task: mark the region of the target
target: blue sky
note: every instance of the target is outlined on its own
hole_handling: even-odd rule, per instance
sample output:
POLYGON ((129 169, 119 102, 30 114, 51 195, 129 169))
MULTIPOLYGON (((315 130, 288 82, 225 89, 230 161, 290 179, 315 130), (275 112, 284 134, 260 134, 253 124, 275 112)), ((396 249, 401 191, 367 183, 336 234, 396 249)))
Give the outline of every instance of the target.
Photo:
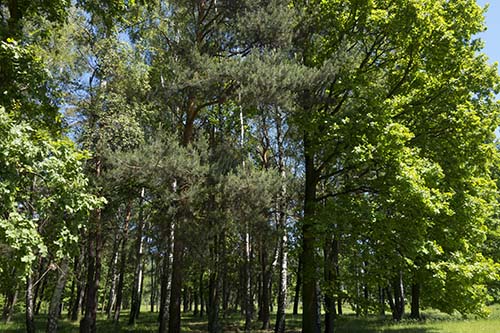
POLYGON ((487 31, 479 35, 485 42, 485 47, 484 51, 488 56, 490 58, 490 62, 500 62, 500 0, 477 0, 477 3, 482 6, 489 3, 489 8, 486 14, 486 19, 487 31))

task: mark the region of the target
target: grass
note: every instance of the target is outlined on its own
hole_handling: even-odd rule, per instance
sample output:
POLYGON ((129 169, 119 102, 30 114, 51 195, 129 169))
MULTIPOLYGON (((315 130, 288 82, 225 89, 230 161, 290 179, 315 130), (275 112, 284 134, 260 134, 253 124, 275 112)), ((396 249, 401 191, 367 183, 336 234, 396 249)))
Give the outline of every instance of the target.
MULTIPOLYGON (((336 333, 376 333, 381 332, 400 333, 500 333, 500 305, 491 306, 492 313, 489 318, 464 319, 458 315, 449 316, 435 311, 424 312, 426 320, 420 321, 406 319, 396 324, 389 320, 374 316, 356 318, 353 314, 348 314, 339 318, 336 323, 336 333)), ((144 312, 135 326, 127 326, 128 313, 124 311, 122 315, 122 324, 116 325, 112 322, 99 314, 97 326, 98 332, 136 332, 140 333, 157 332, 158 328, 157 321, 157 313, 144 312)), ((206 320, 186 314, 183 318, 182 331, 193 333, 205 333, 207 324, 206 320)), ((242 318, 238 315, 232 315, 223 320, 225 333, 242 332, 243 324, 242 318)), ((18 314, 10 324, 0 323, 0 332, 25 332, 23 314, 18 314)), ((287 315, 287 333, 299 333, 301 325, 300 318, 287 315)), ((61 319, 59 332, 78 332, 78 322, 73 323, 65 319, 61 319)), ((42 314, 36 317, 36 326, 41 331, 45 330, 47 316, 42 314)), ((271 332, 260 330, 260 322, 255 322, 253 332, 271 332)))

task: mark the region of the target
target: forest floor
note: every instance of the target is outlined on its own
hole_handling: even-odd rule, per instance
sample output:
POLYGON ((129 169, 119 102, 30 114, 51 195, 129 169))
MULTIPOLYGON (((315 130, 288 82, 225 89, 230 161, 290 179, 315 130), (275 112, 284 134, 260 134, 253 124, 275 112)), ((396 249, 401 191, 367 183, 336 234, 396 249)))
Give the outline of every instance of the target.
MULTIPOLYGON (((459 315, 447 315, 431 310, 422 312, 425 320, 419 321, 405 319, 399 323, 395 323, 388 319, 384 319, 376 316, 356 317, 352 314, 344 315, 337 320, 336 333, 376 333, 380 332, 401 333, 500 333, 500 305, 491 306, 491 315, 487 318, 464 318, 459 315)), ((115 325, 111 320, 106 320, 104 316, 99 316, 97 327, 98 332, 136 332, 141 333, 158 332, 157 320, 158 313, 143 313, 135 326, 129 326, 125 324, 128 318, 128 313, 124 311, 122 315, 123 324, 115 325)), ((187 315, 183 317, 182 332, 205 333, 207 324, 206 319, 187 315)), ((0 323, 0 332, 24 332, 25 328, 22 314, 18 314, 11 324, 0 323)), ((224 319, 224 332, 243 332, 243 322, 239 316, 235 316, 224 319)), ((287 333, 300 333, 300 317, 289 315, 287 319, 287 333)), ((71 322, 62 318, 59 327, 59 332, 78 332, 78 322, 71 322)), ((46 315, 42 314, 36 317, 36 326, 41 331, 45 331, 46 315)), ((256 321, 253 332, 273 332, 259 329, 261 323, 256 321)), ((270 322, 274 323, 274 316, 270 322)))

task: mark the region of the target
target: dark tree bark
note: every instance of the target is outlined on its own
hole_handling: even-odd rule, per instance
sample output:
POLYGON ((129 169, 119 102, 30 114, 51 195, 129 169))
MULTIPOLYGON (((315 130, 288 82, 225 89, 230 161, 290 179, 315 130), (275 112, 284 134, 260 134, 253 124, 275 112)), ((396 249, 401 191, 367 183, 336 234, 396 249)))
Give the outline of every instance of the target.
POLYGON ((398 276, 395 280, 393 284, 394 294, 394 304, 392 316, 393 316, 393 320, 397 321, 401 320, 404 314, 405 306, 403 279, 402 272, 399 272, 398 276))
POLYGON ((46 261, 47 260, 41 259, 39 261, 37 274, 33 275, 32 278, 36 280, 35 276, 40 279, 36 285, 34 285, 33 290, 34 315, 38 315, 41 307, 42 299, 43 301, 43 296, 47 282, 45 271, 48 269, 46 261))
POLYGON ((28 274, 26 281, 26 291, 25 300, 26 322, 26 332, 29 333, 33 333, 37 330, 35 329, 34 316, 34 297, 33 282, 31 274, 28 274))
POLYGON ((113 320, 116 324, 119 320, 120 314, 122 306, 123 296, 123 290, 127 257, 126 244, 127 246, 128 239, 129 225, 131 217, 131 210, 132 202, 130 199, 126 208, 124 223, 122 241, 121 239, 120 262, 120 268, 117 289, 116 303, 113 320))
MULTIPOLYGON (((281 230, 282 235, 279 246, 279 258, 278 262, 279 266, 278 298, 275 328, 275 333, 284 333, 286 326, 286 315, 285 313, 287 305, 287 280, 288 266, 287 239, 286 230, 281 230)), ((281 215, 280 220, 281 222, 281 215)))
POLYGON ((8 292, 6 298, 2 314, 2 322, 7 323, 11 321, 13 315, 16 302, 17 302, 18 292, 17 285, 13 290, 8 292))
POLYGON ((159 325, 159 333, 168 333, 169 313, 169 308, 171 288, 171 266, 172 262, 171 256, 172 252, 173 232, 171 223, 168 223, 165 231, 164 232, 164 239, 166 239, 166 245, 163 251, 163 256, 161 259, 160 284, 159 325))
POLYGON ((420 284, 418 283, 413 283, 411 289, 411 311, 410 318, 415 319, 421 319, 420 312, 420 284))
POLYGON ((270 325, 270 297, 271 273, 271 268, 268 264, 268 258, 267 249, 265 249, 266 245, 263 243, 262 260, 262 280, 261 303, 261 317, 262 325, 261 329, 265 330, 269 329, 270 325))
MULTIPOLYGON (((180 333, 181 325, 181 306, 183 270, 184 250, 183 230, 181 229, 188 216, 188 208, 186 202, 179 202, 178 213, 174 223, 173 257, 172 266, 171 289, 170 295, 168 333, 180 333)), ((182 138, 182 145, 187 146, 192 143, 194 131, 194 123, 199 110, 194 96, 189 96, 188 107, 186 111, 186 120, 183 127, 182 138)), ((178 184, 178 187, 182 192, 183 184, 178 184)))
POLYGON ((385 297, 384 290, 380 285, 379 287, 379 304, 380 310, 379 308, 379 313, 381 316, 385 316, 385 297))
POLYGON ((227 275, 228 267, 227 263, 226 242, 226 236, 225 231, 222 231, 221 238, 222 247, 221 252, 222 275, 222 303, 223 317, 225 318, 229 308, 230 294, 230 290, 228 280, 228 273, 227 275))
POLYGON ((302 286, 302 270, 303 272, 302 263, 302 253, 299 257, 299 260, 297 270, 297 279, 295 287, 294 301, 293 306, 293 315, 296 316, 298 315, 298 310, 300 298, 300 293, 302 286))
POLYGON ((105 310, 108 319, 110 319, 114 308, 116 303, 116 290, 118 278, 118 274, 116 274, 117 269, 118 265, 119 251, 120 241, 118 232, 116 232, 114 236, 113 247, 113 251, 109 266, 110 267, 108 276, 109 284, 109 292, 105 310))
POLYGON ((61 262, 58 280, 57 281, 52 295, 48 314, 47 333, 53 333, 57 332, 58 324, 58 320, 60 312, 60 308, 62 300, 64 289, 66 284, 69 267, 67 258, 64 258, 61 262))
POLYGON ((204 297, 204 291, 203 278, 204 274, 205 273, 201 272, 199 278, 199 291, 200 303, 200 307, 199 316, 202 317, 204 316, 204 310, 205 306, 204 297))
POLYGON ((93 225, 89 228, 87 256, 88 263, 87 274, 87 280, 85 290, 85 302, 84 316, 80 322, 80 333, 96 333, 97 301, 98 291, 100 282, 101 272, 101 252, 102 248, 101 221, 101 212, 99 208, 94 214, 93 220, 93 225))
POLYGON ((309 147, 309 138, 305 134, 304 143, 305 171, 304 221, 302 228, 302 236, 303 248, 302 257, 303 271, 302 294, 303 313, 302 316, 302 333, 321 333, 321 328, 320 317, 318 311, 319 303, 317 289, 317 271, 315 249, 316 251, 316 236, 314 230, 314 220, 318 177, 314 165, 314 156, 309 147))
POLYGON ((182 304, 183 312, 186 313, 189 311, 189 290, 186 285, 183 289, 182 294, 182 304))
POLYGON ((70 310, 68 314, 71 321, 77 321, 82 307, 84 296, 84 285, 83 278, 84 274, 83 265, 85 257, 85 248, 82 244, 80 253, 78 257, 75 257, 75 261, 73 270, 72 289, 76 286, 75 294, 72 291, 72 297, 70 303, 70 310))
POLYGON ((137 230, 136 251, 136 265, 134 277, 134 283, 132 289, 132 299, 128 325, 133 325, 138 317, 140 312, 141 298, 142 291, 143 271, 143 233, 144 225, 143 208, 144 192, 144 188, 141 188, 141 194, 138 222, 137 230))
MULTIPOLYGON (((18 285, 16 282, 15 284, 11 289, 7 290, 6 294, 6 298, 4 303, 4 307, 2 313, 2 321, 5 323, 11 322, 14 311, 15 305, 17 301, 18 295, 18 285)), ((11 272, 11 276, 15 276, 16 271, 15 267, 11 272)))
POLYGON ((155 262, 154 256, 151 253, 151 262, 150 279, 151 283, 150 298, 150 312, 153 313, 155 312, 155 306, 157 302, 157 287, 158 289, 157 282, 157 275, 158 277, 157 270, 157 265, 155 262))
POLYGON ((336 315, 336 306, 335 299, 333 295, 335 291, 336 283, 336 270, 334 257, 334 253, 336 246, 336 242, 333 240, 326 240, 324 247, 324 277, 327 288, 326 292, 324 296, 325 310, 325 333, 334 333, 334 323, 336 315))
POLYGON ((170 296, 169 313, 169 318, 168 333, 180 333, 181 325, 181 306, 182 288, 184 247, 184 243, 181 238, 183 237, 179 233, 179 225, 177 225, 174 232, 175 232, 173 253, 172 272, 170 296))
POLYGON ((208 319, 208 333, 217 333, 222 332, 222 329, 219 318, 220 298, 220 278, 216 268, 209 274, 209 282, 208 303, 207 307, 208 319))
POLYGON ((385 293, 387 296, 387 298, 392 315, 393 313, 393 317, 394 319, 394 314, 396 311, 396 307, 395 305, 393 295, 392 297, 391 287, 386 287, 385 289, 385 293))

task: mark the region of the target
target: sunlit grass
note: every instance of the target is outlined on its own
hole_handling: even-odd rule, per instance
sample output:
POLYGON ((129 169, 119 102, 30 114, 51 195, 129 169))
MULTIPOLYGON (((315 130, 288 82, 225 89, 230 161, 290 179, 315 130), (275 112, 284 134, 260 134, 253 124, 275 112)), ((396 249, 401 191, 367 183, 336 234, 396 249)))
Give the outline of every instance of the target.
MULTIPOLYGON (((336 323, 336 333, 376 333, 381 332, 402 333, 500 333, 500 305, 491 306, 491 315, 487 318, 473 318, 465 319, 458 315, 447 315, 432 310, 423 312, 426 320, 418 321, 406 319, 399 323, 392 322, 389 317, 384 319, 377 316, 361 317, 357 318, 352 312, 347 311, 347 314, 339 318, 336 323)), ((152 332, 157 332, 158 328, 157 319, 158 313, 143 312, 135 325, 131 326, 127 325, 128 317, 128 312, 124 311, 121 315, 120 324, 114 324, 112 320, 108 320, 104 315, 99 314, 97 328, 99 332, 137 332, 141 333, 152 332)), ((207 319, 194 316, 190 314, 185 314, 182 320, 182 332, 205 333, 207 328, 207 319)), ((222 320, 224 332, 243 332, 244 321, 238 312, 226 315, 222 320)), ((15 316, 13 323, 0 323, 0 332, 25 332, 23 313, 15 316)), ((287 332, 292 333, 300 332, 301 323, 300 316, 294 317, 290 313, 287 317, 287 332)), ((60 320, 59 332, 78 332, 78 322, 72 322, 64 318, 60 320)), ((44 331, 47 317, 44 313, 36 317, 36 326, 40 331, 44 331)), ((260 322, 254 321, 252 332, 270 332, 260 330, 260 322)), ((274 315, 270 323, 274 323, 274 315)))

